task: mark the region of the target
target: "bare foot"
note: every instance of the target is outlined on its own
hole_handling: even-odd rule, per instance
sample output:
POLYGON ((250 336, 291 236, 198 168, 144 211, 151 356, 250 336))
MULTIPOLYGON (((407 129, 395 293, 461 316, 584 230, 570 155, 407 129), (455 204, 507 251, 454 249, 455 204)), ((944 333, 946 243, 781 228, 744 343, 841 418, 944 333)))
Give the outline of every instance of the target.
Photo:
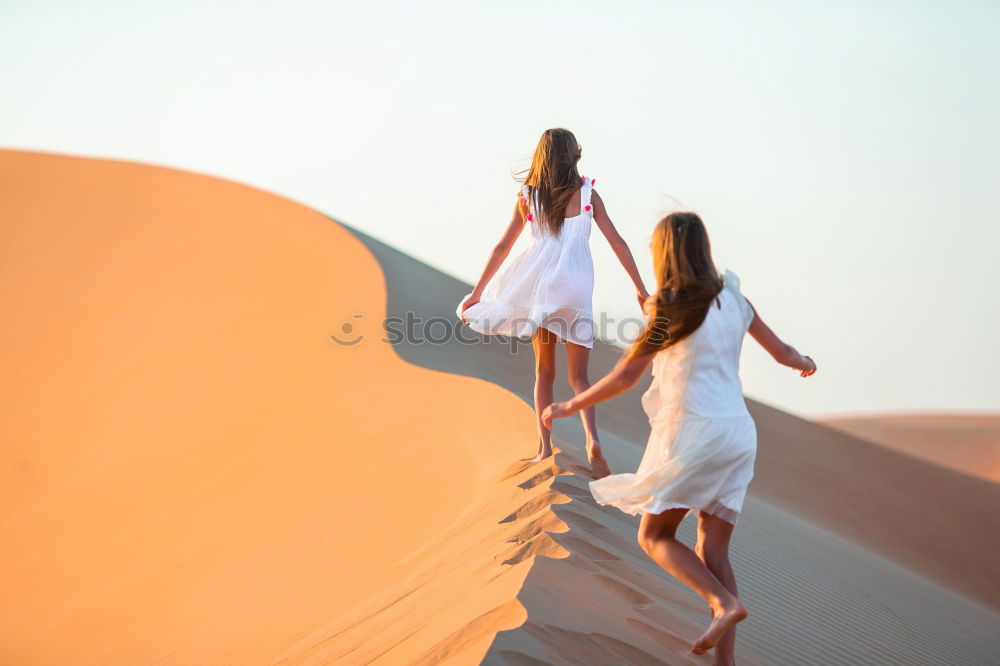
POLYGON ((695 654, 700 655, 705 653, 716 646, 723 636, 735 625, 746 618, 748 614, 744 606, 735 597, 731 606, 724 608, 722 612, 717 614, 713 613, 713 618, 707 630, 695 643, 691 651, 695 654))
POLYGON ((550 446, 547 447, 540 443, 539 446, 539 452, 533 458, 521 458, 520 461, 525 462, 536 463, 552 456, 553 452, 550 446))
POLYGON ((587 454, 591 467, 592 474, 595 479, 599 479, 611 475, 610 467, 602 451, 599 443, 594 442, 587 445, 587 454))

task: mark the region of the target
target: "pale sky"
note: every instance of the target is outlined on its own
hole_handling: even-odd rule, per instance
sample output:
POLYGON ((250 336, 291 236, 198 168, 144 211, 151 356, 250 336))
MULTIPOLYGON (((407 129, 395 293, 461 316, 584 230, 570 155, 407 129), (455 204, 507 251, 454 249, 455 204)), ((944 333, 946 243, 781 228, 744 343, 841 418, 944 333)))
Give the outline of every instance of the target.
MULTIPOLYGON (((747 343, 742 374, 747 395, 807 416, 893 411, 1000 410, 1000 286, 997 282, 1000 211, 1000 2, 432 2, 56 2, 0 1, 0 146, 137 160, 194 170, 253 184, 329 213, 455 276, 474 281, 508 218, 516 189, 510 171, 524 167, 542 129, 558 125, 574 131, 585 149, 580 171, 597 179, 597 187, 652 288, 648 238, 658 215, 680 206, 700 212, 712 236, 717 263, 740 274, 744 292, 780 336, 817 360, 820 372, 804 381, 747 343)), ((597 276, 595 309, 617 317, 637 315, 630 283, 596 228, 592 238, 597 276)))

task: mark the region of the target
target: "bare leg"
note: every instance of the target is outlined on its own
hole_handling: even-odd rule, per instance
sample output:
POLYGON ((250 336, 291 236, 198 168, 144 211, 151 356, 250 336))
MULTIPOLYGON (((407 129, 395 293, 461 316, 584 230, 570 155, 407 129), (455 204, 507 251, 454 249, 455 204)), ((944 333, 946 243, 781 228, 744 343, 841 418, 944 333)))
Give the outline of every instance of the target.
MULTIPOLYGON (((581 417, 587 440, 587 455, 595 478, 601 478, 610 475, 611 471, 601 449, 596 422, 596 410, 593 406, 581 411, 581 417)), ((568 381, 575 394, 579 394, 590 388, 588 369, 590 349, 573 343, 566 342, 568 381)))
POLYGON ((532 339, 532 343, 535 356, 535 380, 534 397, 537 427, 539 435, 538 451, 534 460, 541 460, 552 455, 551 440, 551 430, 545 427, 540 417, 545 408, 553 402, 553 388, 555 376, 555 354, 557 337, 545 328, 539 328, 532 339))
MULTIPOLYGON (((729 558, 729 544, 734 525, 711 514, 700 512, 699 516, 697 544, 695 550, 698 556, 709 570, 733 596, 739 596, 736 581, 729 558)), ((735 652, 736 628, 734 627, 726 632, 716 645, 715 666, 735 666, 735 652)))
POLYGON ((659 514, 644 513, 640 525, 638 538, 640 546, 657 564, 686 584, 708 602, 712 612, 712 620, 707 630, 695 643, 691 651, 697 654, 703 654, 714 647, 733 626, 747 617, 746 610, 737 598, 729 592, 694 552, 676 538, 676 529, 687 513, 687 509, 672 509, 659 514))

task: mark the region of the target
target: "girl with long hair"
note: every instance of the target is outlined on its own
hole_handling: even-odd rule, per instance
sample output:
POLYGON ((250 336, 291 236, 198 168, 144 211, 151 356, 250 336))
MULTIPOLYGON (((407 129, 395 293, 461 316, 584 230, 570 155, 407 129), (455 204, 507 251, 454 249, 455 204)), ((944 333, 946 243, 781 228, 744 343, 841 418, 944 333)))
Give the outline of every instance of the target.
MULTIPOLYGON (((473 329, 484 334, 523 337, 531 335, 535 359, 535 380, 534 399, 537 417, 552 402, 555 371, 555 345, 560 338, 566 345, 569 383, 576 395, 590 388, 588 371, 589 355, 595 337, 592 305, 594 270, 588 241, 593 222, 600 229, 633 282, 640 306, 648 296, 629 248, 615 228, 594 185, 596 180, 581 176, 577 167, 582 151, 574 135, 566 129, 546 129, 538 143, 505 232, 493 250, 474 290, 459 303, 457 315, 473 329), (498 271, 527 223, 534 242, 499 275, 498 271)), ((587 453, 595 478, 611 474, 601 450, 594 407, 587 407, 581 416, 587 440, 587 453)), ((535 461, 552 455, 550 428, 537 418, 539 444, 535 461)))
POLYGON ((613 475, 590 483, 592 493, 599 504, 614 506, 629 514, 641 514, 638 543, 655 562, 696 591, 710 606, 712 617, 709 627, 691 648, 698 655, 716 647, 716 665, 734 664, 735 625, 748 615, 738 597, 736 582, 728 556, 730 538, 752 476, 756 451, 756 428, 744 401, 738 365, 744 336, 747 332, 780 363, 798 370, 803 378, 816 372, 816 363, 779 339, 740 292, 738 278, 729 270, 720 276, 712 260, 709 240, 703 221, 693 212, 676 212, 660 220, 654 231, 651 247, 658 282, 656 294, 647 300, 647 324, 643 333, 610 374, 569 401, 552 404, 543 412, 543 425, 589 408, 632 387, 651 364, 654 378, 642 401, 652 429, 642 460, 635 473, 613 475), (698 514, 697 544, 693 551, 676 538, 677 527, 690 511, 698 514))

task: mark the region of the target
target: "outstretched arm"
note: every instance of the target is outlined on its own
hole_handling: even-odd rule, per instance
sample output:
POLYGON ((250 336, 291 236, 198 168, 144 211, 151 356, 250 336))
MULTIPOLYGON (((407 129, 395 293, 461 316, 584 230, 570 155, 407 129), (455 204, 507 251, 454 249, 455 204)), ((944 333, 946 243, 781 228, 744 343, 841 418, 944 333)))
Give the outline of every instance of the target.
POLYGON ((524 220, 521 209, 521 203, 520 198, 514 208, 511 218, 503 235, 492 251, 485 267, 470 297, 463 306, 463 311, 469 307, 479 302, 483 291, 488 282, 496 273, 508 255, 524 227, 524 220))
POLYGON ((816 372, 816 365, 810 357, 801 355, 795 348, 782 341, 763 321, 751 303, 750 305, 755 315, 747 332, 780 364, 799 370, 802 377, 808 377, 816 372))
POLYGON ((611 372, 588 389, 568 401, 550 404, 542 414, 542 421, 546 428, 551 428, 552 419, 570 416, 581 410, 605 401, 624 392, 636 384, 652 361, 654 354, 650 354, 629 358, 625 355, 611 372))
POLYGON ((635 286, 640 307, 642 308, 645 301, 649 296, 640 276, 632 254, 627 244, 618 232, 607 213, 604 203, 595 189, 592 193, 592 200, 594 208, 594 219, 635 286))

